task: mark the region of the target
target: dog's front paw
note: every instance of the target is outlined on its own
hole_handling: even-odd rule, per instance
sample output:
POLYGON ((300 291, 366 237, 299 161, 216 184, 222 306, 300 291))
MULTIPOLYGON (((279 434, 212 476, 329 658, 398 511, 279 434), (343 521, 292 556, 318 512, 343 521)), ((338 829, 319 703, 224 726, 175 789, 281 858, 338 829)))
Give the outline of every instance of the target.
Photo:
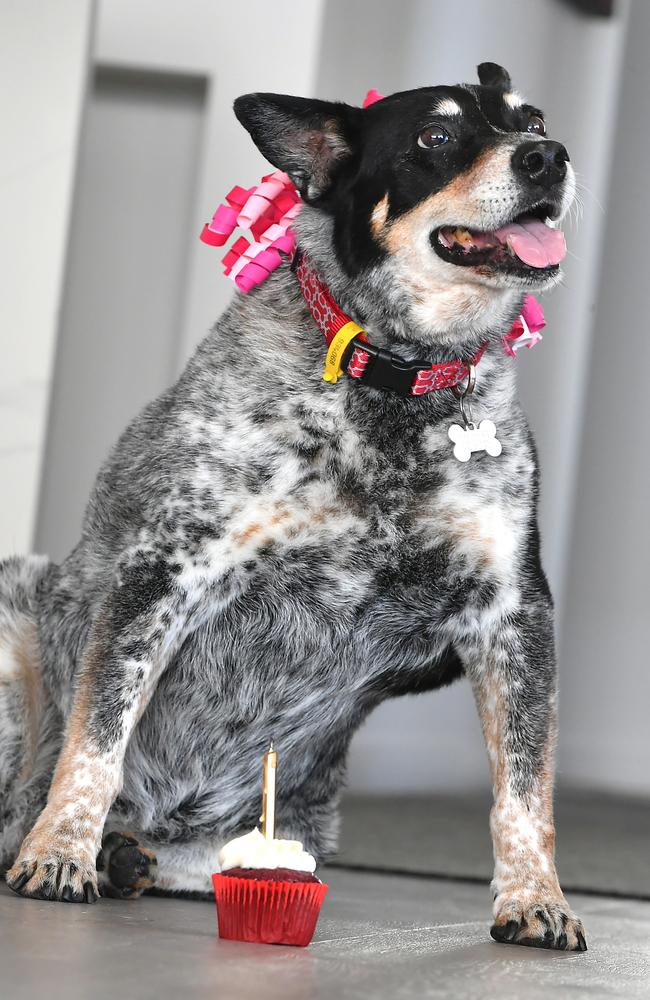
POLYGON ((68 842, 47 834, 45 830, 36 827, 24 841, 17 859, 6 875, 7 884, 14 892, 29 898, 92 903, 98 898, 97 875, 94 857, 89 851, 87 855, 83 850, 75 851, 68 842))
POLYGON ((7 884, 15 892, 28 898, 93 903, 98 897, 97 878, 95 869, 74 858, 51 855, 37 858, 20 857, 6 875, 7 884))
POLYGON ((494 913, 494 922, 490 932, 493 939, 498 942, 548 949, 575 951, 586 951, 587 947, 582 923, 572 912, 563 896, 556 898, 545 898, 541 893, 539 899, 534 896, 522 897, 503 895, 496 898, 494 913))

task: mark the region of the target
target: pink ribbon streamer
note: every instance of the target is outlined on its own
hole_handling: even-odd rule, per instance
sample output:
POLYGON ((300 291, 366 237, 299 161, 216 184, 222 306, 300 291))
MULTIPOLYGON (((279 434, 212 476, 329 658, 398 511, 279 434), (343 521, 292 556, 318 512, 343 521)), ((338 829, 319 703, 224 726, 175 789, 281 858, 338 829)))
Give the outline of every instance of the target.
POLYGON ((515 358, 516 351, 525 346, 530 349, 543 339, 540 331, 546 326, 544 314, 540 304, 533 295, 528 294, 525 298, 521 314, 514 323, 510 331, 501 339, 505 352, 515 358))
POLYGON ((376 89, 370 89, 367 93, 362 106, 364 109, 379 101, 383 99, 385 95, 381 95, 376 89))
POLYGON ((282 262, 283 256, 290 257, 296 247, 296 237, 291 227, 301 208, 301 199, 288 174, 278 170, 262 178, 261 183, 248 189, 236 185, 226 196, 226 204, 219 205, 210 222, 205 225, 200 238, 205 244, 222 247, 230 238, 237 227, 249 230, 253 239, 252 243, 243 236, 239 237, 222 260, 226 274, 242 292, 246 293, 265 280, 282 262))

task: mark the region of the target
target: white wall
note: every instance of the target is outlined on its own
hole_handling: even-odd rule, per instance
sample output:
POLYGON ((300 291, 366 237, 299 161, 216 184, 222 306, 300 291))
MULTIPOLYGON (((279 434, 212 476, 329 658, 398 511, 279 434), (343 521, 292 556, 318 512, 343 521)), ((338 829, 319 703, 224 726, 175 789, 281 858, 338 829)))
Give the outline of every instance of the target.
POLYGON ((0 249, 0 476, 3 514, 0 518, 0 557, 30 549, 36 509, 53 354, 55 345, 67 230, 72 193, 77 142, 85 80, 92 5, 88 0, 4 0, 0 6, 0 119, 2 131, 2 162, 0 168, 0 218, 3 222, 0 249))
POLYGON ((264 163, 232 113, 232 101, 241 94, 256 90, 309 93, 314 90, 323 0, 314 0, 300 5, 299 17, 294 0, 247 0, 244 4, 199 0, 100 0, 95 52, 97 61, 111 65, 123 64, 167 72, 184 72, 205 74, 210 88, 204 121, 204 139, 191 222, 197 235, 187 262, 188 279, 185 306, 178 329, 178 368, 182 365, 233 294, 231 283, 223 280, 214 257, 198 239, 198 234, 228 190, 248 177, 257 180, 264 163))

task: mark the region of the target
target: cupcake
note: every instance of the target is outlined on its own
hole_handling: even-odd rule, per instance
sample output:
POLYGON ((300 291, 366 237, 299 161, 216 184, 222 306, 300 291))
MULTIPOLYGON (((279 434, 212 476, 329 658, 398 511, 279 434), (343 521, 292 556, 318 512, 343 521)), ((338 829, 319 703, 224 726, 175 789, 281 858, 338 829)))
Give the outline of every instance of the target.
POLYGON ((220 873, 212 875, 216 899, 220 938, 262 943, 307 946, 312 939, 322 903, 329 888, 315 876, 315 859, 305 851, 300 841, 269 839, 258 828, 227 843, 219 854, 220 873))

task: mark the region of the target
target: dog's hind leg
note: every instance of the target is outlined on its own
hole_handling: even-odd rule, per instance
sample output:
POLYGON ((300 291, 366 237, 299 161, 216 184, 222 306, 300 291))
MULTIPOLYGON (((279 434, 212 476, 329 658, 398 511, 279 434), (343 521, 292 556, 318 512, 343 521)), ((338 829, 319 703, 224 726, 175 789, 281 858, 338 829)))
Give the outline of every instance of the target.
POLYGON ((123 899, 137 899, 145 890, 154 886, 157 878, 157 860, 155 852, 142 844, 137 836, 132 833, 119 832, 115 830, 105 834, 102 840, 102 847, 97 857, 98 882, 101 896, 123 899))
POLYGON ((152 844, 152 849, 156 856, 158 865, 155 889, 159 892, 172 895, 178 894, 208 897, 213 892, 211 875, 219 870, 218 857, 223 841, 206 837, 181 844, 152 844))
POLYGON ((44 805, 62 735, 62 721, 59 713, 53 705, 43 682, 36 616, 35 591, 49 563, 40 557, 14 557, 0 563, 0 870, 4 870, 14 858, 25 834, 44 805))
POLYGON ((490 819, 495 859, 495 871, 492 886, 494 897, 494 923, 490 933, 496 941, 563 950, 587 950, 582 923, 574 916, 560 888, 554 862, 555 840, 552 803, 556 720, 556 677, 551 604, 539 593, 526 604, 483 633, 482 639, 466 640, 463 658, 473 687, 489 754, 495 799, 490 819))

